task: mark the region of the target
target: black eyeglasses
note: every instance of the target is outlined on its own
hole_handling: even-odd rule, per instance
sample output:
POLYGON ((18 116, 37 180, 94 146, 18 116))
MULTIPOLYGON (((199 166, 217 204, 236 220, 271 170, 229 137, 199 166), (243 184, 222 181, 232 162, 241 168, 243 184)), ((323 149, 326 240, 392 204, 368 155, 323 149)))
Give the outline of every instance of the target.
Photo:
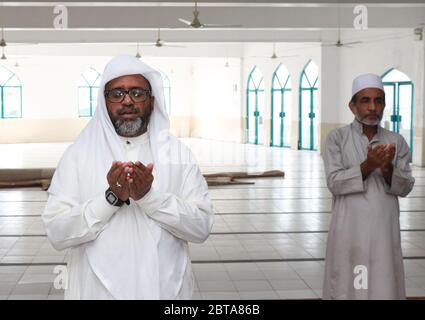
POLYGON ((136 88, 131 88, 128 90, 126 90, 122 88, 116 88, 109 90, 105 90, 104 94, 106 99, 111 102, 115 103, 119 103, 123 101, 127 93, 129 95, 132 100, 136 103, 144 102, 148 99, 147 98, 151 96, 151 92, 152 91, 141 88, 136 88))

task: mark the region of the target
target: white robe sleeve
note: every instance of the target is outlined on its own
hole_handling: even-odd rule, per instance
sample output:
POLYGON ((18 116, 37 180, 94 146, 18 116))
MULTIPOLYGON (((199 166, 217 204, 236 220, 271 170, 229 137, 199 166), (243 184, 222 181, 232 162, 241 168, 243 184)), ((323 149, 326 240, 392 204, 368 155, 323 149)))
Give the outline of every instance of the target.
POLYGON ((361 171, 360 164, 350 168, 345 168, 343 163, 341 147, 338 140, 338 132, 334 129, 328 136, 326 140, 323 156, 327 185, 329 189, 334 196, 365 192, 366 190, 361 171))
POLYGON ((205 241, 210 233, 213 223, 214 210, 208 194, 208 187, 198 167, 194 165, 191 168, 182 186, 183 190, 181 197, 170 193, 163 193, 158 190, 152 188, 144 197, 137 201, 142 210, 151 218, 160 224, 160 226, 179 238, 192 242, 201 243, 205 241))
POLYGON ((45 209, 42 215, 42 218, 46 229, 47 235, 53 247, 58 250, 61 250, 94 240, 98 235, 111 217, 119 208, 111 205, 107 202, 104 195, 91 199, 80 205, 73 205, 67 202, 60 200, 58 196, 50 195, 45 209))
POLYGON ((385 188, 386 192, 394 195, 404 197, 408 195, 412 189, 414 185, 415 180, 411 174, 410 161, 410 151, 408 146, 405 140, 401 137, 401 142, 397 144, 398 149, 396 155, 396 160, 394 164, 392 177, 391 182, 391 187, 385 184, 385 188))

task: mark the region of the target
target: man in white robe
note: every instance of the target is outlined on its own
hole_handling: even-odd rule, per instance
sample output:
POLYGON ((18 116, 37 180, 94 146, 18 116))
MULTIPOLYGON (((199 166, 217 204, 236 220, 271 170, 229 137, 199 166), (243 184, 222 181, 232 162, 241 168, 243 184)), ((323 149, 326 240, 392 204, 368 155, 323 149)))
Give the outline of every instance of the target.
POLYGON ((76 140, 65 152, 56 170, 49 191, 49 198, 42 216, 50 242, 57 250, 70 249, 67 264, 69 278, 65 292, 65 299, 191 299, 193 291, 193 279, 187 241, 200 243, 206 240, 212 228, 214 212, 208 193, 208 187, 190 150, 169 133, 169 120, 165 108, 162 79, 160 73, 134 57, 121 55, 111 60, 105 68, 99 89, 98 105, 94 116, 76 140))
POLYGON ((401 249, 398 196, 405 196, 413 189, 414 179, 411 174, 409 146, 401 135, 384 129, 380 125, 385 105, 385 94, 383 84, 379 76, 371 74, 366 74, 358 77, 353 81, 352 96, 349 106, 356 119, 349 125, 329 132, 326 142, 323 157, 328 188, 333 195, 332 216, 327 245, 323 294, 323 299, 405 299, 405 285, 402 250, 401 249))

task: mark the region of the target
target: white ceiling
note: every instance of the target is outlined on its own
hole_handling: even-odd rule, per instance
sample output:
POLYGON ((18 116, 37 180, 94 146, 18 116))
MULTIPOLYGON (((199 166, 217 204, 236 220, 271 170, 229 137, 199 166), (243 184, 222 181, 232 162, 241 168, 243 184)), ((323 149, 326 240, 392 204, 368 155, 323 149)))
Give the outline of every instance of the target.
POLYGON ((270 0, 266 2, 246 0, 242 1, 226 1, 212 0, 198 2, 199 17, 202 23, 227 24, 241 24, 241 28, 195 29, 186 26, 177 19, 193 20, 194 1, 185 0, 161 2, 155 1, 131 1, 121 2, 105 0, 101 2, 91 2, 87 1, 73 2, 46 1, 42 2, 26 1, 0 3, 0 26, 5 27, 5 37, 10 46, 7 49, 13 52, 44 54, 48 52, 67 54, 71 51, 89 54, 96 54, 108 47, 100 44, 118 44, 127 48, 135 48, 135 43, 154 42, 157 37, 157 28, 161 26, 161 38, 168 43, 180 43, 185 45, 187 49, 171 48, 144 48, 154 54, 158 54, 160 49, 168 55, 179 54, 195 47, 199 50, 207 52, 212 49, 210 44, 216 44, 217 54, 223 56, 238 56, 243 49, 241 44, 248 43, 276 42, 302 44, 337 40, 337 29, 341 27, 341 36, 344 40, 371 39, 395 35, 412 36, 414 28, 425 25, 425 0, 408 0, 408 4, 402 1, 361 0, 361 4, 367 4, 369 30, 354 30, 353 24, 355 3, 338 4, 339 0, 310 0, 286 1, 270 0), (53 22, 55 15, 53 11, 56 4, 66 5, 68 12, 68 29, 54 29, 53 22), (20 46, 12 49, 14 43, 29 43, 51 44, 26 47, 20 46), (74 43, 99 44, 75 47, 74 43))

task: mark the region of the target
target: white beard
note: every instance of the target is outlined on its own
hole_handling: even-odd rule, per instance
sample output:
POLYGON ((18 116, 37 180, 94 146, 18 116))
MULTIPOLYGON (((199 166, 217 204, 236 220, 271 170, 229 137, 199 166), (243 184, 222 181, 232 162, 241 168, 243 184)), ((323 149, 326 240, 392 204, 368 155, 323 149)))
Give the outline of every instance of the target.
POLYGON ((368 126, 375 126, 379 124, 381 120, 380 118, 379 118, 375 120, 369 120, 366 118, 360 119, 358 115, 356 113, 355 115, 356 119, 361 123, 368 126))
POLYGON ((142 118, 137 118, 136 120, 132 121, 126 121, 119 119, 114 122, 114 126, 117 133, 121 136, 127 137, 131 137, 139 135, 144 125, 142 118))

